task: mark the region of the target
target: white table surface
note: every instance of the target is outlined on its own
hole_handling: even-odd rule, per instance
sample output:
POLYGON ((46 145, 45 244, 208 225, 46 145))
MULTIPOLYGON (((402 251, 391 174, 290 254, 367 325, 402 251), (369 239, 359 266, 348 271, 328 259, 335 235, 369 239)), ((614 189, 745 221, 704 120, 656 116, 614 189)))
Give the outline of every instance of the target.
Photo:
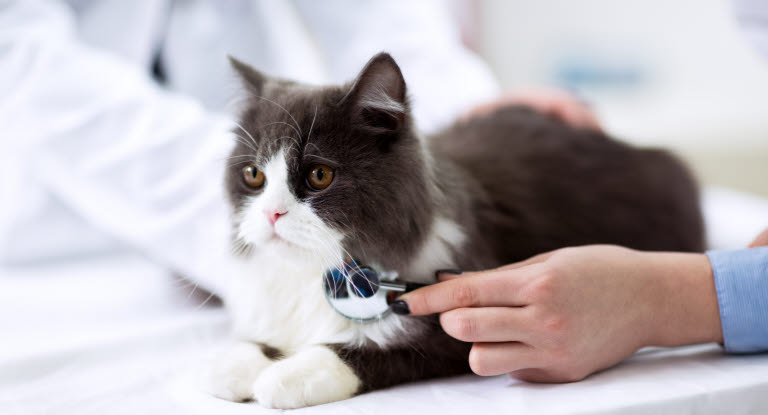
MULTIPOLYGON (((196 390, 195 373, 207 359, 227 344, 228 320, 222 308, 201 304, 205 299, 160 268, 137 256, 122 256, 83 260, 15 269, 0 269, 0 414, 244 414, 275 413, 253 404, 236 404, 210 397, 196 390)), ((529 414, 729 414, 768 413, 768 355, 728 356, 716 345, 702 345, 683 348, 644 350, 614 368, 592 376, 581 382, 561 385, 526 384, 503 376, 487 378, 468 376, 410 384, 362 395, 346 401, 293 411, 298 414, 374 414, 391 412, 401 414, 481 414, 504 413, 529 414)), ((722 215, 743 221, 744 215, 722 215)), ((727 245, 727 235, 716 238, 727 245)), ((745 236, 729 235, 740 241, 745 236)), ((722 219, 718 228, 726 229, 722 219)))

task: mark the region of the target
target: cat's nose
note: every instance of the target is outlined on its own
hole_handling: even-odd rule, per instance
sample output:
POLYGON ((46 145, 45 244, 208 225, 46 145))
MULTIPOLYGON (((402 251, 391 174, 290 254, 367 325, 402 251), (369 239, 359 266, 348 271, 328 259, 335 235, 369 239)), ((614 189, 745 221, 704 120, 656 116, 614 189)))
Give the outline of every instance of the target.
POLYGON ((266 210, 265 213, 267 217, 268 220, 273 227, 279 218, 287 213, 287 211, 283 210, 276 209, 274 210, 266 210))

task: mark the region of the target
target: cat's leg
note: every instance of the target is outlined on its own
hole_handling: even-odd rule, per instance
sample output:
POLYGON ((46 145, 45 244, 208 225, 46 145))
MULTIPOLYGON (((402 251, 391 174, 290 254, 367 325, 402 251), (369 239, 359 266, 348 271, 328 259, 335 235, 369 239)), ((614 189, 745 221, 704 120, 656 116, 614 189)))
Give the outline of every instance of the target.
POLYGON ((332 350, 326 346, 319 345, 306 348, 289 357, 276 362, 264 370, 253 385, 253 395, 260 405, 271 408, 288 409, 317 405, 346 399, 355 395, 360 389, 361 383, 353 368, 349 366, 332 350))
POLYGON ((387 348, 371 345, 361 347, 342 344, 312 346, 275 363, 264 370, 254 384, 253 396, 262 406, 285 409, 316 405, 346 399, 360 393, 418 380, 470 373, 468 359, 471 343, 462 342, 450 337, 441 330, 433 329, 413 343, 387 348))
POLYGON ((430 335, 410 344, 386 348, 370 345, 361 347, 339 344, 330 346, 346 365, 352 368, 360 381, 359 393, 380 389, 396 385, 420 380, 471 373, 468 358, 472 343, 465 343, 449 337, 443 331, 433 331, 430 335))
POLYGON ((238 341, 231 347, 227 353, 214 361, 204 381, 203 388, 210 394, 230 401, 241 402, 253 399, 253 385, 259 374, 280 356, 279 351, 266 345, 243 341, 238 341))

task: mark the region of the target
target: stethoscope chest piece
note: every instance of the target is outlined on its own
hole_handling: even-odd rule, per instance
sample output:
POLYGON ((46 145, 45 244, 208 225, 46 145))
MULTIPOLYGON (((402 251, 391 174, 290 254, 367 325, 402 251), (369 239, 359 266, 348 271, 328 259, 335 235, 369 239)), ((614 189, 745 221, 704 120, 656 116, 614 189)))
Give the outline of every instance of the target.
POLYGON ((377 267, 359 265, 357 261, 349 260, 341 267, 327 270, 323 276, 323 288, 326 298, 331 306, 337 313, 350 320, 363 323, 379 320, 390 313, 389 302, 398 294, 421 285, 397 281, 398 273, 377 271, 377 267))

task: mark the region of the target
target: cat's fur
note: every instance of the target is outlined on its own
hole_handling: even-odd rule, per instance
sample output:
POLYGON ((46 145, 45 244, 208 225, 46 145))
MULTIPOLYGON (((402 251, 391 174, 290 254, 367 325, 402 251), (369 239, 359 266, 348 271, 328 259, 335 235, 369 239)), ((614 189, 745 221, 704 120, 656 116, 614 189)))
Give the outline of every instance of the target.
POLYGON ((577 129, 526 107, 505 107, 490 115, 461 122, 430 138, 420 136, 410 116, 405 83, 397 65, 388 54, 380 54, 372 58, 355 81, 341 86, 313 87, 267 77, 233 58, 233 66, 248 86, 248 100, 240 119, 239 137, 227 171, 226 186, 233 209, 234 236, 240 263, 231 292, 225 299, 235 321, 235 335, 239 342, 219 364, 211 379, 213 394, 232 400, 254 399, 264 406, 287 408, 318 404, 347 398, 357 393, 415 380, 470 372, 467 357, 471 345, 448 337, 440 328, 436 318, 389 315, 376 323, 358 324, 336 315, 323 296, 321 272, 340 263, 346 255, 398 271, 403 278, 419 282, 434 282, 434 270, 448 268, 474 270, 495 267, 561 247, 597 243, 612 243, 645 250, 702 251, 703 229, 696 185, 681 163, 664 151, 633 148, 595 131, 577 129), (329 188, 313 192, 304 181, 310 167, 318 162, 335 168, 335 177, 329 188), (266 186, 257 192, 245 186, 241 169, 250 162, 266 173, 266 186), (264 212, 287 212, 276 221, 273 230, 264 212))

